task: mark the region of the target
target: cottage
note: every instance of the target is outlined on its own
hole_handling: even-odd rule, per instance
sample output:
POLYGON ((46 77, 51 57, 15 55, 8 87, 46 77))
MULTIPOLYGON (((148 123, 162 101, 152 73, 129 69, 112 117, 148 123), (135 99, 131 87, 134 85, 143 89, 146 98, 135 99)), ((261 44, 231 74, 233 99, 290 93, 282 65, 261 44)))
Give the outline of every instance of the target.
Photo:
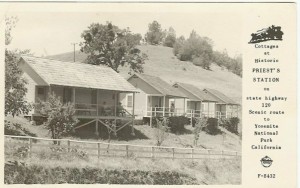
POLYGON ((139 93, 137 93, 135 99, 133 99, 132 94, 127 94, 122 96, 122 102, 127 110, 130 111, 135 108, 133 107, 132 102, 137 103, 135 111, 136 117, 141 119, 144 118, 150 118, 150 122, 153 119, 150 117, 156 117, 175 116, 184 114, 184 109, 179 108, 171 101, 179 98, 183 99, 187 97, 184 94, 174 88, 166 82, 158 77, 148 75, 144 74, 133 74, 128 80, 134 87, 138 89, 139 93))
MULTIPOLYGON (((110 129, 115 133, 127 125, 131 124, 133 132, 134 118, 134 98, 137 91, 133 86, 117 73, 110 68, 106 67, 74 62, 64 62, 55 60, 26 56, 22 56, 20 62, 20 66, 24 73, 24 77, 27 79, 28 83, 27 87, 28 91, 26 97, 28 102, 34 103, 40 100, 44 101, 48 99, 49 93, 53 93, 60 98, 61 102, 64 103, 70 102, 74 104, 77 118, 85 122, 78 125, 75 129, 77 129, 90 124, 95 124, 95 133, 99 134, 98 129, 99 123, 110 129), (123 93, 130 93, 133 98, 132 104, 133 108, 128 111, 120 106, 120 95, 123 93), (113 127, 107 124, 105 120, 113 121, 113 127), (122 123, 117 125, 117 120, 121 120, 122 123)), ((39 116, 34 109, 28 114, 25 115, 34 119, 34 118, 39 116)))
POLYGON ((185 110, 187 117, 215 117, 216 115, 216 105, 217 99, 213 96, 208 93, 205 92, 193 85, 188 84, 184 83, 176 83, 172 86, 175 88, 186 95, 189 98, 185 99, 177 99, 175 100, 175 104, 182 106, 185 110))
POLYGON ((207 88, 203 90, 204 92, 213 96, 217 99, 216 109, 217 117, 220 118, 224 118, 239 117, 239 104, 234 101, 219 91, 214 89, 207 89, 207 88))

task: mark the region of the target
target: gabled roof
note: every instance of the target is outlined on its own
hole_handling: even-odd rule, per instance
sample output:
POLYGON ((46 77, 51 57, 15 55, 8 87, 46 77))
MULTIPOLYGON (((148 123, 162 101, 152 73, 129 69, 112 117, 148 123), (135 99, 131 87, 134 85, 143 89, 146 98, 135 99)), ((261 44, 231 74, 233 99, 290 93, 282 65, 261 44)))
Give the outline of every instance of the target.
POLYGON ((44 82, 48 85, 54 85, 67 86, 87 88, 99 89, 121 91, 133 92, 137 92, 136 88, 134 87, 120 75, 112 69, 108 67, 87 64, 75 62, 65 62, 54 60, 36 57, 26 56, 21 56, 21 62, 27 64, 30 69, 39 76, 41 77, 44 82))
POLYGON ((139 77, 142 80, 151 86, 162 94, 162 95, 175 97, 186 98, 188 97, 182 93, 174 88, 169 84, 165 81, 158 77, 154 76, 152 76, 144 74, 139 74, 135 73, 137 74, 132 75, 128 80, 135 76, 139 77))
POLYGON ((195 99, 195 97, 200 101, 208 101, 217 102, 218 100, 217 98, 210 94, 205 92, 199 88, 193 85, 185 83, 176 83, 180 86, 185 90, 194 96, 195 99))
POLYGON ((238 105, 238 103, 237 103, 225 95, 219 91, 214 89, 210 89, 207 88, 203 90, 206 91, 211 94, 213 95, 217 98, 219 103, 229 104, 233 104, 238 105))
MULTIPOLYGON (((74 52, 72 51, 73 52, 68 52, 60 54, 48 56, 45 58, 52 59, 62 61, 73 62, 74 60, 74 52)), ((79 51, 75 51, 75 58, 76 62, 83 62, 87 59, 88 55, 85 53, 78 50, 79 51)))

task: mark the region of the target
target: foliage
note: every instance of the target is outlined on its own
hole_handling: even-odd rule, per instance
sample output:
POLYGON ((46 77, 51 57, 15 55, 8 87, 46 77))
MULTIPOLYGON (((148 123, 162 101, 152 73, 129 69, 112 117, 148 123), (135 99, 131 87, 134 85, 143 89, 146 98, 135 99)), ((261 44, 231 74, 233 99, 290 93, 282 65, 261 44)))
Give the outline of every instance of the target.
POLYGON ((56 139, 58 139, 67 134, 71 132, 78 121, 75 116, 75 109, 73 104, 69 103, 68 103, 64 105, 60 102, 60 98, 58 97, 53 93, 49 93, 47 101, 40 101, 34 105, 38 113, 45 117, 47 117, 47 122, 46 120, 45 124, 47 128, 50 132, 51 134, 51 138, 56 139))
POLYGON ((184 126, 188 124, 189 124, 189 118, 184 116, 170 116, 172 117, 168 117, 168 127, 170 127, 170 131, 177 134, 185 132, 185 128, 184 126))
POLYGON ((170 27, 168 32, 167 33, 166 38, 164 40, 164 44, 162 45, 169 47, 174 47, 174 45, 176 41, 176 34, 175 30, 171 27, 170 27))
POLYGON ((240 121, 241 120, 237 117, 231 117, 233 118, 229 118, 221 120, 220 125, 221 126, 228 130, 229 131, 233 133, 238 135, 239 134, 238 129, 238 125, 240 121))
POLYGON ((194 184, 198 184, 196 179, 185 174, 180 173, 175 171, 153 171, 131 170, 122 170, 102 169, 87 167, 80 168, 70 167, 65 168, 61 167, 48 167, 33 165, 27 165, 23 163, 19 163, 15 161, 10 161, 5 163, 4 170, 5 175, 4 180, 5 184, 59 184, 63 183, 76 184, 145 184, 168 185, 175 185, 194 184))
POLYGON ((199 134, 200 136, 201 131, 203 131, 206 126, 207 128, 208 123, 207 125, 207 118, 203 117, 205 118, 193 118, 195 122, 195 127, 193 131, 194 135, 194 145, 197 146, 197 143, 199 139, 199 134))
POLYGON ((89 55, 88 56, 85 62, 95 65, 104 65, 110 67, 117 72, 118 72, 120 66, 128 65, 130 69, 130 75, 132 71, 142 73, 143 71, 143 66, 144 62, 147 57, 144 53, 143 55, 138 48, 136 48, 142 38, 141 34, 134 34, 130 32, 129 28, 125 29, 121 29, 111 23, 107 23, 104 25, 97 23, 93 23, 80 35, 85 41, 80 43, 81 51, 89 55))
MULTIPOLYGON (((28 49, 23 51, 17 50, 8 50, 6 47, 5 52, 5 115, 11 114, 13 116, 21 114, 25 114, 29 112, 31 108, 30 103, 29 105, 25 99, 25 96, 27 92, 26 86, 27 82, 22 76, 22 72, 18 64, 20 59, 20 55, 29 53, 28 49)), ((9 18, 5 18, 6 25, 5 36, 5 44, 8 45, 10 44, 12 39, 11 32, 15 25, 17 21, 17 17, 13 17, 9 18)))
POLYGON ((186 40, 185 41, 183 37, 181 37, 175 41, 177 42, 175 43, 173 52, 180 60, 185 61, 192 61, 195 65, 203 67, 205 69, 209 69, 212 61, 212 56, 213 52, 212 47, 212 42, 209 38, 203 37, 201 37, 193 30, 190 35, 188 39, 186 40))
POLYGON ((207 121, 206 131, 207 133, 212 135, 216 135, 221 133, 221 131, 218 127, 218 119, 216 118, 208 118, 207 121))
POLYGON ((11 43, 12 39, 11 33, 13 28, 15 28, 17 21, 18 23, 18 18, 16 17, 6 17, 5 20, 6 27, 5 28, 5 45, 9 45, 11 43))
POLYGON ((146 42, 152 45, 156 45, 160 44, 165 36, 165 34, 162 30, 161 25, 156 21, 154 21, 148 25, 148 31, 145 35, 145 38, 146 42))
POLYGON ((242 77, 242 56, 240 55, 238 55, 234 58, 229 57, 226 51, 222 52, 223 53, 216 51, 213 54, 213 61, 219 66, 221 66, 225 67, 230 71, 237 75, 242 77))
POLYGON ((168 135, 167 130, 168 132, 168 119, 166 118, 161 119, 163 120, 156 119, 157 124, 157 128, 155 129, 154 130, 154 135, 156 140, 156 144, 157 146, 161 146, 164 141, 167 137, 168 135))
POLYGON ((7 135, 24 136, 30 136, 34 137, 38 136, 36 134, 31 132, 27 129, 22 127, 21 124, 17 123, 13 123, 9 121, 5 120, 4 123, 4 134, 7 135))
POLYGON ((201 55, 203 56, 197 57, 196 57, 192 60, 194 65, 203 67, 203 68, 208 70, 210 69, 211 61, 208 55, 206 54, 201 55))
POLYGON ((185 40, 184 36, 180 36, 180 37, 176 39, 175 44, 173 46, 173 50, 174 56, 175 54, 178 58, 179 60, 180 58, 180 56, 182 55, 179 55, 183 53, 181 52, 183 48, 182 48, 185 42, 185 40))

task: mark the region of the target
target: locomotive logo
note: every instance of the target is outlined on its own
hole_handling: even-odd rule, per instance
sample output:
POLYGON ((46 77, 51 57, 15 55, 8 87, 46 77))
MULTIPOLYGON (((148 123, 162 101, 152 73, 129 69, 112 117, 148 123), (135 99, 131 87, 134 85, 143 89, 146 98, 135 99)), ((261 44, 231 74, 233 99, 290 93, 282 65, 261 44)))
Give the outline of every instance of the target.
POLYGON ((282 35, 285 34, 281 31, 281 27, 279 26, 275 26, 273 25, 269 27, 259 30, 255 33, 252 33, 251 36, 252 37, 249 43, 257 43, 272 40, 282 40, 282 35))
POLYGON ((263 167, 267 168, 271 166, 273 161, 270 157, 266 156, 264 157, 260 160, 263 167))

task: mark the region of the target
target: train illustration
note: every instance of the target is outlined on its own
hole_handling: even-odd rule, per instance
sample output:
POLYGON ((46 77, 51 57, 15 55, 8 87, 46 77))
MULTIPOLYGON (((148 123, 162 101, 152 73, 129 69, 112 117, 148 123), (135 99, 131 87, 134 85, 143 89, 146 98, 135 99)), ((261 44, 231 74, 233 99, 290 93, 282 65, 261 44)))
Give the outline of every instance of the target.
POLYGON ((281 31, 281 27, 280 26, 276 26, 272 25, 270 27, 259 30, 255 33, 252 33, 251 36, 252 37, 249 43, 256 43, 271 40, 282 40, 282 35, 285 34, 281 31))

